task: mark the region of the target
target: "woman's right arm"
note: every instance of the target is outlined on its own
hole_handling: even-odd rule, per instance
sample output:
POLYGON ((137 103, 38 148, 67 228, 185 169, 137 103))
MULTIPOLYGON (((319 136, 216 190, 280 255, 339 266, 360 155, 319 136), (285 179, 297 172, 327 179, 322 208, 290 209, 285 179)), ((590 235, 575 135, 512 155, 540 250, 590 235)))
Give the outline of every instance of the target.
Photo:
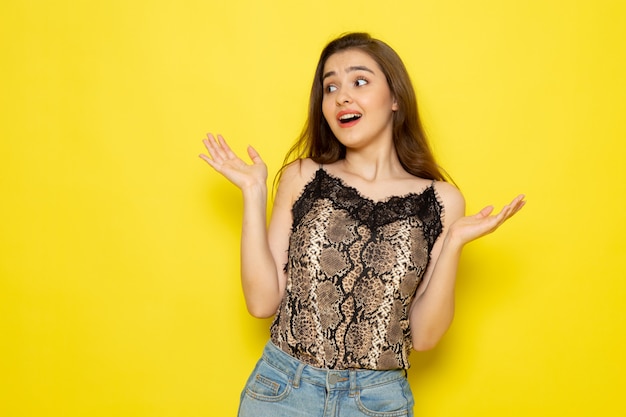
POLYGON ((247 308, 251 315, 261 318, 267 318, 275 314, 284 294, 286 279, 283 268, 287 260, 288 241, 291 224, 291 205, 298 176, 293 164, 285 169, 278 187, 269 228, 267 226, 267 167, 253 147, 248 147, 248 154, 253 164, 247 164, 235 155, 222 137, 209 134, 204 142, 209 155, 200 155, 206 162, 240 189, 243 197, 243 213, 241 243, 241 281, 247 308))

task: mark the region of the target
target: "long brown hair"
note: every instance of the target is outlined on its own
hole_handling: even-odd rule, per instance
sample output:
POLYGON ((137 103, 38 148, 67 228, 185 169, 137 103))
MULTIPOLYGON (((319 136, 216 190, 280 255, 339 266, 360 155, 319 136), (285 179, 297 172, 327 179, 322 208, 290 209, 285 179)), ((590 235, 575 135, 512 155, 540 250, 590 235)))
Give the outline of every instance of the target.
POLYGON ((307 120, 297 141, 286 155, 283 167, 293 160, 308 157, 319 164, 328 164, 344 158, 347 150, 334 135, 322 113, 323 85, 323 72, 326 61, 332 54, 351 49, 357 49, 366 53, 377 62, 385 76, 391 92, 398 105, 398 109, 393 112, 393 140, 400 163, 407 172, 421 178, 446 181, 445 171, 438 166, 429 145, 418 114, 417 102, 413 86, 407 71, 400 57, 390 46, 366 33, 347 33, 332 41, 324 48, 318 62, 311 90, 307 120))

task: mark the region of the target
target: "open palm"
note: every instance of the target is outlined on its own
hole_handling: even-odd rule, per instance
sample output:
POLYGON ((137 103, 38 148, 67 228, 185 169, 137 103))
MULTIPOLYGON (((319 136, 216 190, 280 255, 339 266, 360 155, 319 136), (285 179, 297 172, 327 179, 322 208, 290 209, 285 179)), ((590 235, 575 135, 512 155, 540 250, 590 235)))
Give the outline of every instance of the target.
POLYGON ((457 220, 451 225, 450 235, 462 244, 469 242, 494 231, 522 208, 525 204, 524 195, 519 195, 509 204, 504 207, 499 213, 492 215, 493 210, 493 206, 489 206, 484 208, 478 213, 474 215, 462 217, 457 220))
POLYGON ((200 157, 216 170, 239 188, 243 189, 258 185, 265 186, 267 178, 267 167, 255 149, 249 146, 247 152, 253 164, 248 164, 238 157, 231 149, 221 135, 217 135, 216 139, 212 134, 208 134, 206 139, 203 142, 207 150, 208 155, 201 154, 200 157))

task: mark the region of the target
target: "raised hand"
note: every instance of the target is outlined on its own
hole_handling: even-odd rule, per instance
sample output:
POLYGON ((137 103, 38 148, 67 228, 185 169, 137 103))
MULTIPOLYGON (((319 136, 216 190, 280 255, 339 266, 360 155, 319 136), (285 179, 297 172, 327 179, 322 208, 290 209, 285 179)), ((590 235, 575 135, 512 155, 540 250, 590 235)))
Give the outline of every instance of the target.
POLYGON ((201 154, 200 157, 212 167, 239 188, 243 190, 252 187, 261 185, 265 188, 267 177, 267 167, 255 149, 249 146, 247 152, 253 164, 248 164, 238 157, 230 148, 222 136, 220 135, 215 136, 209 133, 203 142, 209 155, 201 154))
POLYGON ((509 204, 504 207, 499 213, 492 215, 494 207, 490 205, 484 208, 478 213, 474 215, 462 217, 455 221, 450 227, 449 238, 462 245, 494 231, 506 221, 519 211, 525 204, 524 195, 519 195, 509 204))

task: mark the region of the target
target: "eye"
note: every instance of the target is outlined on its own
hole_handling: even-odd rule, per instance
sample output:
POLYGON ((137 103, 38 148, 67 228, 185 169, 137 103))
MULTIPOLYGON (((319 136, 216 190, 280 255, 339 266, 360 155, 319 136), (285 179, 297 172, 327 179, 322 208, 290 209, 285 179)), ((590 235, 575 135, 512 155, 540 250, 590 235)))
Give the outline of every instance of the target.
POLYGON ((325 92, 330 93, 331 93, 337 90, 337 88, 336 86, 331 84, 332 85, 327 85, 324 89, 325 92))
POLYGON ((365 79, 363 78, 359 78, 355 81, 355 85, 358 86, 362 86, 367 84, 369 82, 365 79))

